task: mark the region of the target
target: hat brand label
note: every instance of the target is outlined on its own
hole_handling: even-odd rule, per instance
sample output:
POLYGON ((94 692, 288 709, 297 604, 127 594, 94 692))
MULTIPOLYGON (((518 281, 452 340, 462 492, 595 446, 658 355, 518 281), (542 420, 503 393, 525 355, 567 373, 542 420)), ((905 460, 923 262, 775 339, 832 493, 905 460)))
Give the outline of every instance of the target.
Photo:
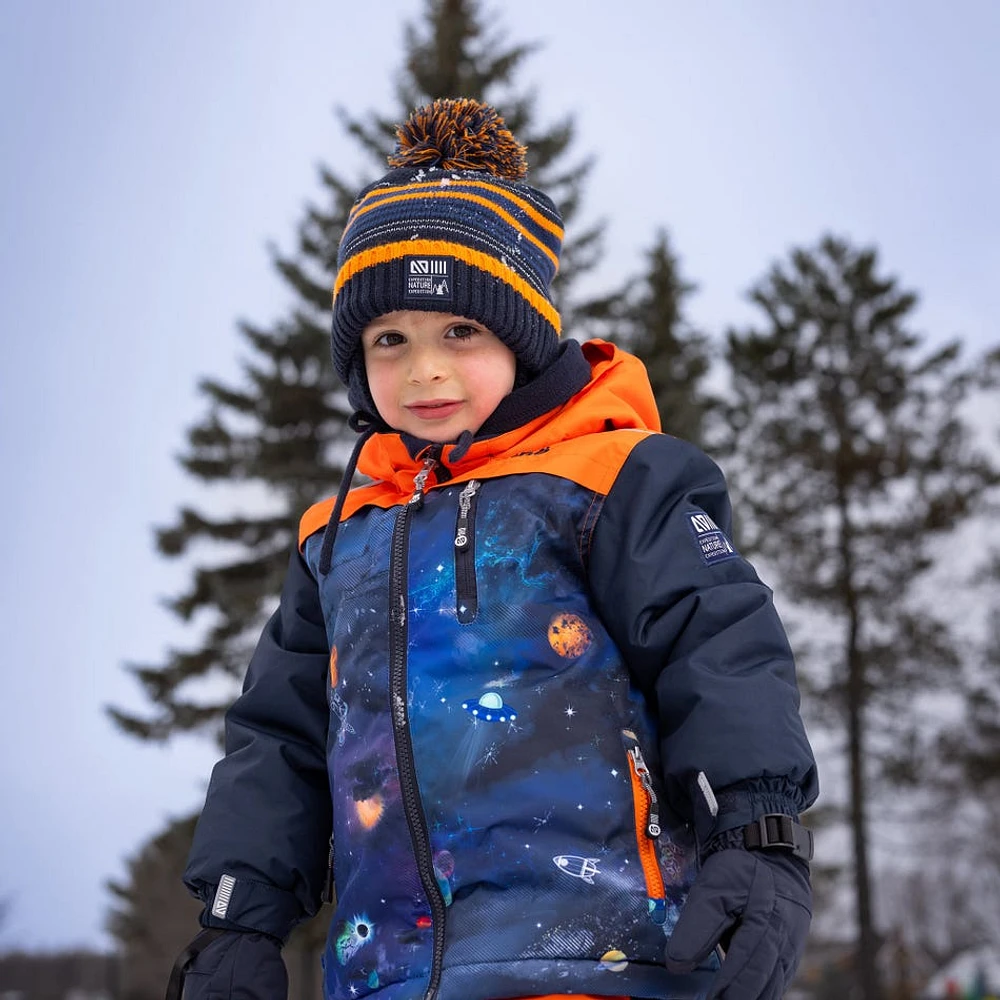
POLYGON ((404 299, 411 300, 437 299, 438 301, 450 303, 453 299, 453 270, 454 258, 446 256, 407 256, 403 258, 404 268, 404 284, 403 293, 404 299))

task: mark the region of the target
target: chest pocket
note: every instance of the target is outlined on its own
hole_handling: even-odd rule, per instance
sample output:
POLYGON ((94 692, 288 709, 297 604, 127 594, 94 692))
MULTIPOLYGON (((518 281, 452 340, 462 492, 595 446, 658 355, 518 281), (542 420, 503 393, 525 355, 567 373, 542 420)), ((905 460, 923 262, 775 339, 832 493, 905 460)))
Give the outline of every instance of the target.
POLYGON ((456 587, 456 611, 459 624, 469 624, 475 620, 478 610, 478 592, 475 565, 475 545, 476 509, 481 483, 472 479, 461 490, 458 501, 458 510, 454 540, 454 564, 456 587))

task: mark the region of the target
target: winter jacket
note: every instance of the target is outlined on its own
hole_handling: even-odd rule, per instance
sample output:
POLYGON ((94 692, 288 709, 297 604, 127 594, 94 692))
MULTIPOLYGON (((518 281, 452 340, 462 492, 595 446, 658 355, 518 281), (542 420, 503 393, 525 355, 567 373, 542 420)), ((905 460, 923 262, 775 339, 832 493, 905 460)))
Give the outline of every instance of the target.
POLYGON ((227 715, 227 754, 214 771, 185 880, 206 902, 205 923, 254 929, 280 937, 317 906, 326 882, 337 900, 324 962, 327 996, 466 1000, 565 992, 685 998, 702 996, 715 965, 680 976, 665 970, 663 951, 709 838, 769 812, 800 813, 817 795, 815 764, 800 718, 792 656, 769 591, 730 541, 730 508, 722 473, 697 447, 661 433, 648 380, 639 361, 600 341, 582 346, 590 380, 570 399, 519 425, 464 446, 419 448, 391 433, 367 441, 358 468, 374 481, 346 495, 329 573, 319 572, 321 544, 333 500, 306 512, 281 599, 253 658, 242 695, 227 715))

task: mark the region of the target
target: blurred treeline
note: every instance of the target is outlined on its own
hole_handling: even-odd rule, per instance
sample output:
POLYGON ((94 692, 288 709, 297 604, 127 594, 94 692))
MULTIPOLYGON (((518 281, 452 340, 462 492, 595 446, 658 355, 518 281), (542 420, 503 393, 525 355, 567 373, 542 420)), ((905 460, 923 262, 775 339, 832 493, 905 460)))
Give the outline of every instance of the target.
MULTIPOLYGON (((354 435, 346 423, 351 411, 329 363, 328 315, 337 244, 350 205, 363 184, 383 174, 395 123, 429 98, 470 95, 494 104, 529 151, 530 179, 560 204, 569 232, 555 293, 567 335, 613 339, 642 357, 650 372, 665 431, 701 444, 724 467, 737 516, 737 543, 773 586, 796 648, 805 715, 820 756, 823 796, 806 821, 819 831, 814 932, 799 984, 803 997, 908 1000, 939 965, 969 947, 1000 941, 1000 533, 994 531, 1000 460, 1000 341, 989 353, 969 358, 960 340, 926 342, 911 327, 918 296, 893 277, 875 250, 826 233, 772 265, 751 287, 756 320, 745 328, 700 332, 687 320, 686 307, 697 286, 686 277, 665 229, 649 232, 643 270, 618 288, 595 293, 604 225, 580 223, 591 156, 576 153, 574 118, 540 123, 533 94, 517 88, 518 72, 537 46, 510 39, 479 0, 426 0, 418 22, 405 27, 405 52, 395 83, 397 107, 359 117, 339 111, 345 133, 371 160, 369 175, 349 178, 321 167, 321 201, 307 206, 292 252, 273 251, 274 265, 293 294, 295 306, 268 327, 240 324, 246 351, 240 385, 204 378, 205 417, 188 431, 182 466, 202 484, 245 484, 258 512, 227 516, 186 507, 155 538, 164 557, 190 557, 191 585, 169 607, 199 635, 197 646, 170 651, 163 664, 130 666, 152 705, 143 718, 111 709, 116 724, 142 740, 162 740, 196 730, 218 738, 223 712, 237 691, 258 633, 275 605, 301 512, 337 489, 354 435)), ((179 882, 196 817, 184 817, 135 852, 124 883, 109 886, 115 900, 108 925, 120 948, 121 967, 113 993, 135 1000, 161 996, 173 958, 196 931, 198 907, 179 882)), ((325 913, 298 929, 286 950, 295 997, 317 997, 325 913)))

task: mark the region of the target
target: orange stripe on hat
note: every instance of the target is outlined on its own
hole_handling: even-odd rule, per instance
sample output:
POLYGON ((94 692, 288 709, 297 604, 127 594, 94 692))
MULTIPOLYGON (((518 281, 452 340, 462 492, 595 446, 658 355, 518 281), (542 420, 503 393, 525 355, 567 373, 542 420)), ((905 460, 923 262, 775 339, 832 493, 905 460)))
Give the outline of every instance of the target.
POLYGON ((434 190, 391 195, 365 205, 355 212, 344 231, 345 240, 352 224, 370 210, 393 203, 414 200, 443 199, 472 201, 492 211, 544 252, 558 271, 559 260, 558 255, 520 222, 490 199, 473 194, 445 189, 434 190))
POLYGON ((368 209, 372 203, 383 204, 387 200, 393 200, 394 196, 401 193, 424 191, 429 189, 446 190, 460 187, 469 188, 476 188, 487 191, 492 195, 499 195, 515 205, 523 211, 538 225, 555 236, 561 241, 564 234, 563 227, 537 210, 531 203, 517 196, 505 188, 482 181, 453 178, 446 178, 441 180, 421 182, 389 188, 373 189, 364 200, 352 209, 345 228, 349 228, 355 217, 368 209))
POLYGON ((543 296, 511 268, 503 264, 496 258, 488 254, 446 241, 430 240, 409 240, 374 247, 356 254, 347 260, 338 273, 333 292, 334 303, 343 286, 353 277, 368 268, 410 255, 435 255, 452 256, 507 283, 551 324, 557 335, 561 329, 560 315, 550 301, 543 296))

